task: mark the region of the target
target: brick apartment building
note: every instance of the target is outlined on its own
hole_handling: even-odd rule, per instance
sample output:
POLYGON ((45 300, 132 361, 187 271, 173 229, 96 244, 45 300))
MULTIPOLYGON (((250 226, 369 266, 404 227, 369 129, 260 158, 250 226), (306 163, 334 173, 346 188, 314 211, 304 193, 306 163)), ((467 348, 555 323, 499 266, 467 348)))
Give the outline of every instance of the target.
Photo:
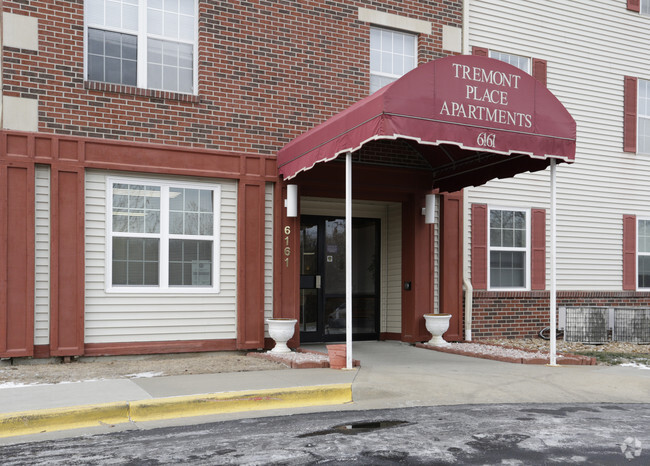
MULTIPOLYGON (((571 161, 571 118, 539 80, 500 61, 483 57, 460 57, 469 45, 463 22, 469 11, 462 1, 305 1, 102 0, 78 1, 2 0, 2 128, 0 142, 0 357, 36 357, 248 349, 269 346, 264 317, 297 317, 299 331, 293 341, 333 341, 341 338, 344 213, 344 165, 333 159, 343 152, 353 151, 354 338, 393 339, 411 342, 428 340, 422 314, 441 311, 453 314, 447 340, 463 340, 463 187, 527 170, 542 170, 549 165, 548 155, 571 161), (424 105, 433 93, 465 92, 471 69, 514 80, 507 91, 489 88, 489 113, 510 98, 529 113, 500 113, 514 120, 485 122, 481 129, 497 132, 496 143, 465 122, 457 107, 443 105, 450 122, 408 112, 424 105), (380 104, 400 129, 387 134, 377 127, 357 141, 353 133, 368 121, 335 134, 338 139, 317 139, 380 104), (538 112, 546 111, 563 121, 569 143, 545 143, 538 112), (304 153, 291 153, 302 141, 320 147, 339 144, 332 152, 305 163, 304 153), (289 182, 299 186, 299 217, 288 217, 284 203, 289 182), (437 223, 425 224, 422 212, 426 194, 437 193, 437 223), (530 115, 529 133, 505 146, 507 126, 528 125, 525 117, 530 115), (326 121, 324 132, 311 129, 326 121), (489 168, 498 161, 504 171, 489 168)), ((505 82, 476 78, 482 86, 506 86, 505 82)))

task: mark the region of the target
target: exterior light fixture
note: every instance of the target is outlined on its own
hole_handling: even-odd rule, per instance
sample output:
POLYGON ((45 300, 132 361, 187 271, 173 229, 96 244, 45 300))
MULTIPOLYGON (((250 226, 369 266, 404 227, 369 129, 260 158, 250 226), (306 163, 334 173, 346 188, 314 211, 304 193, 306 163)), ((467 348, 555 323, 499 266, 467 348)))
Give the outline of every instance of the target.
POLYGON ((298 217, 298 186, 294 184, 288 184, 287 187, 287 197, 285 201, 285 206, 287 210, 287 217, 298 217))
POLYGON ((425 206, 422 213, 425 217, 425 224, 435 224, 436 206, 436 194, 427 194, 426 197, 425 206))

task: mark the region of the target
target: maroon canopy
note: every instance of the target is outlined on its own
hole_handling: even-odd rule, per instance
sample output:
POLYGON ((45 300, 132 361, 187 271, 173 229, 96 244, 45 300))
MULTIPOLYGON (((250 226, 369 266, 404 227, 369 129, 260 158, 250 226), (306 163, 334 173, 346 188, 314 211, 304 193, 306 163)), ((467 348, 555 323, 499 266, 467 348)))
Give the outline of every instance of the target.
POLYGON ((530 75, 502 61, 478 56, 454 56, 428 62, 296 138, 278 152, 278 167, 285 180, 313 167, 317 163, 335 159, 340 154, 359 149, 372 140, 402 140, 416 150, 433 172, 432 186, 445 191, 453 191, 469 185, 479 185, 493 178, 508 177, 520 172, 544 169, 552 158, 571 163, 575 157, 576 124, 568 111, 546 87, 530 75))

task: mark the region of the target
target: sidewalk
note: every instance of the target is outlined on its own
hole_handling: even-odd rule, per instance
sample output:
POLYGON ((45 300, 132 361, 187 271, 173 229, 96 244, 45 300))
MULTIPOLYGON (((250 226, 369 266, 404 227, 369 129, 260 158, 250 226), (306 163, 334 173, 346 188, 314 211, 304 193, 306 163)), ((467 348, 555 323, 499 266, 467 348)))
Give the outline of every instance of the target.
MULTIPOLYGON (((433 405, 536 402, 547 403, 599 402, 606 403, 647 403, 650 399, 650 371, 616 366, 569 366, 555 367, 513 364, 431 351, 396 342, 354 342, 353 357, 361 361, 361 367, 350 371, 326 369, 299 369, 109 380, 0 389, 0 438, 99 425, 113 425, 198 416, 264 410, 281 413, 296 412, 305 407, 331 406, 323 409, 357 410, 433 405)), ((309 345, 309 349, 324 351, 324 345, 309 345)))

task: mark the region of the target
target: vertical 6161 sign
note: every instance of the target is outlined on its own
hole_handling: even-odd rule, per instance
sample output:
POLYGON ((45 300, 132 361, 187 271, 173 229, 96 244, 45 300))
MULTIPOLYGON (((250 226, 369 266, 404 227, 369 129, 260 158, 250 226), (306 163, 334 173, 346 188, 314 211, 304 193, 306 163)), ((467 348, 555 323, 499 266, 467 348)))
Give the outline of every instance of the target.
POLYGON ((289 226, 285 226, 284 229, 285 239, 284 237, 285 243, 284 253, 285 257, 284 262, 285 260, 286 267, 289 267, 289 258, 291 254, 290 241, 291 227, 289 226))

